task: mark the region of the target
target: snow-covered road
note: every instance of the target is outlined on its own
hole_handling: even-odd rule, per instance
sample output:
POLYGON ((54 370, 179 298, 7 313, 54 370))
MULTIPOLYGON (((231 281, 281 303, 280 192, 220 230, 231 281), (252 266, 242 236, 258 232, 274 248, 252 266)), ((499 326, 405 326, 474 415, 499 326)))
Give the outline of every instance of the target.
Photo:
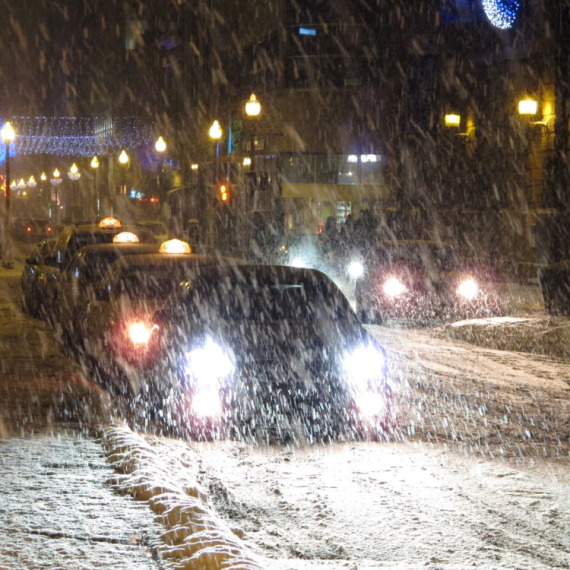
MULTIPOLYGON (((80 490, 82 478, 95 486, 88 496, 103 497, 112 490, 125 496, 126 503, 105 499, 121 521, 129 514, 129 494, 138 497, 138 518, 125 528, 126 536, 156 536, 151 566, 172 569, 217 567, 196 565, 198 559, 225 560, 223 568, 275 568, 281 570, 395 568, 570 568, 570 422, 569 415, 570 365, 554 357, 482 348, 450 338, 446 329, 422 330, 370 327, 370 331, 387 347, 393 375, 400 380, 401 423, 389 441, 337 443, 332 445, 256 446, 233 441, 198 443, 133 433, 126 427, 103 429, 106 455, 115 477, 91 461, 68 461, 69 447, 93 454, 98 443, 91 437, 100 422, 118 420, 122 410, 60 352, 46 327, 18 312, 13 284, 0 288, 3 324, 0 328, 0 438, 20 434, 21 441, 4 444, 0 466, 13 485, 0 494, 0 516, 5 530, 0 536, 1 567, 17 567, 17 541, 26 548, 26 568, 55 568, 104 567, 112 550, 88 539, 102 534, 80 520, 93 515, 80 490), (38 535, 51 542, 42 547, 46 557, 32 555, 38 535), (33 494, 54 507, 38 513, 33 494), (56 441, 39 440, 38 431, 52 435, 56 441), (53 483, 64 474, 65 488, 53 483), (57 506, 68 514, 65 525, 57 506), (150 517, 141 516, 146 502, 150 517), (31 484, 19 484, 20 475, 31 484)), ((112 563, 120 567, 122 553, 118 548, 112 563)))
POLYGON ((146 440, 166 466, 182 456, 186 470, 208 495, 212 506, 259 558, 266 560, 264 567, 287 569, 324 568, 466 568, 565 568, 570 566, 570 503, 568 398, 570 367, 560 361, 518 353, 482 349, 441 337, 442 331, 375 328, 370 329, 388 348, 394 372, 402 378, 402 425, 391 442, 354 442, 329 445, 257 447, 234 442, 183 443, 147 436, 146 440))

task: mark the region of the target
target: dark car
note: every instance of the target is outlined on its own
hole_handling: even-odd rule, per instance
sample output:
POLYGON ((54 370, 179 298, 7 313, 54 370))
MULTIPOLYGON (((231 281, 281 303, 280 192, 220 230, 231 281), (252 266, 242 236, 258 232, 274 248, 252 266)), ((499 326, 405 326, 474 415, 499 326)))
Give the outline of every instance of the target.
POLYGON ((30 243, 34 243, 53 236, 48 230, 48 227, 51 227, 47 219, 18 219, 13 224, 13 232, 16 239, 30 243))
POLYGON ((360 430, 386 426, 391 413, 392 389, 387 379, 386 352, 362 327, 344 295, 327 276, 316 270, 277 266, 234 266, 203 267, 189 274, 164 308, 155 314, 148 350, 155 364, 148 371, 147 397, 159 408, 166 402, 171 403, 165 416, 186 429, 195 437, 206 437, 229 430, 239 437, 298 435, 320 440, 352 434, 360 430))
POLYGON ((106 217, 96 224, 92 223, 77 223, 68 225, 63 228, 57 238, 53 253, 46 261, 55 268, 46 284, 47 299, 46 304, 51 307, 56 296, 57 282, 61 273, 66 269, 76 252, 86 245, 111 243, 118 234, 128 232, 136 237, 139 243, 152 244, 156 243, 154 236, 147 230, 130 226, 123 226, 120 220, 112 217, 106 217))
POLYGON ((47 239, 39 242, 25 261, 25 265, 21 276, 22 306, 23 312, 38 318, 45 318, 47 314, 46 297, 46 282, 54 271, 54 268, 46 263, 46 259, 52 255, 55 239, 47 239))
POLYGON ((360 273, 355 290, 357 312, 364 323, 379 323, 388 319, 405 319, 417 322, 425 322, 456 317, 487 316, 499 314, 505 309, 500 286, 502 276, 490 266, 482 263, 460 261, 453 247, 439 242, 423 240, 382 242, 368 254, 362 265, 360 273))
POLYGON ((105 280, 96 292, 96 298, 89 303, 82 325, 84 335, 83 346, 85 355, 103 382, 125 393, 139 393, 141 369, 145 362, 140 353, 141 344, 145 346, 152 328, 150 321, 155 311, 163 307, 168 297, 179 285, 184 276, 190 269, 229 262, 224 257, 192 254, 189 248, 184 253, 177 247, 173 250, 166 247, 172 244, 179 246, 186 243, 178 240, 171 240, 163 243, 159 252, 122 257, 112 265, 105 280))
POLYGON ((96 288, 105 277, 112 264, 120 257, 126 256, 155 253, 159 250, 159 244, 128 243, 109 243, 84 246, 73 257, 65 270, 61 272, 52 300, 51 311, 52 324, 59 324, 68 344, 74 345, 81 340, 83 322, 89 302, 95 298, 96 288))

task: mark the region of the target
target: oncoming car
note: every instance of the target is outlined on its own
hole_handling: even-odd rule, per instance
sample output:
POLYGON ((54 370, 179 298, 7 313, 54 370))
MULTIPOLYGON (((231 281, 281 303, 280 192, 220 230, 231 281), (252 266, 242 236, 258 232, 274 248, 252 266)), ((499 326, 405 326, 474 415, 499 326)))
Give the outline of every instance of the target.
POLYGON ((197 438, 230 433, 240 438, 298 436, 315 441, 388 429, 394 412, 393 389, 388 377, 385 351, 360 324, 348 301, 330 278, 316 270, 279 266, 239 265, 221 265, 201 268, 189 273, 163 309, 154 314, 148 349, 153 365, 147 371, 146 398, 159 407, 169 401, 165 415, 197 438))
POLYGON ((112 385, 121 392, 135 394, 140 391, 140 371, 145 362, 138 347, 147 343, 149 332, 147 325, 154 311, 162 307, 189 269, 224 262, 222 257, 192 254, 189 245, 185 242, 174 239, 163 243, 156 252, 121 257, 110 267, 106 279, 95 289, 95 297, 88 305, 84 316, 82 340, 84 353, 104 383, 112 385))
POLYGON ((363 263, 354 262, 348 267, 357 280, 355 292, 357 312, 363 322, 377 324, 389 319, 405 319, 424 322, 458 317, 463 318, 496 315, 504 311, 504 304, 500 284, 502 280, 500 273, 482 264, 460 262, 454 249, 449 245, 433 241, 411 240, 381 242, 366 258, 363 263))

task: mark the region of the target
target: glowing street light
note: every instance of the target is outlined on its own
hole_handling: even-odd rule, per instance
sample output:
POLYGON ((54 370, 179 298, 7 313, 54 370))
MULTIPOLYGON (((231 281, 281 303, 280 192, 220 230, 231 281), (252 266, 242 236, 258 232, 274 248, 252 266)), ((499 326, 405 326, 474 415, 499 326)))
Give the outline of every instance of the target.
POLYGON ((218 121, 216 120, 215 119, 209 130, 209 136, 214 140, 219 140, 222 136, 222 130, 218 121))
POLYGON ((5 208, 6 212, 5 231, 5 248, 3 260, 3 267, 11 270, 14 266, 11 238, 11 224, 10 201, 11 188, 10 175, 10 143, 15 137, 15 132, 9 121, 8 123, 7 121, 0 132, 0 135, 4 141, 6 146, 6 160, 5 173, 6 195, 5 208))
POLYGON ((100 163, 99 164, 98 157, 96 156, 94 156, 90 164, 93 169, 97 169, 98 168, 100 163))
POLYGON ((538 105, 536 100, 527 99, 519 101, 518 106, 518 111, 520 115, 535 115, 537 112, 538 105))
POLYGON ((256 98, 255 94, 251 94, 250 98, 245 105, 245 111, 248 117, 257 117, 261 111, 261 107, 260 103, 256 98))
POLYGON ((122 150, 122 151, 120 154, 118 159, 120 163, 124 165, 128 163, 129 161, 129 157, 125 150, 122 150))
POLYGON ((74 162, 73 164, 68 172, 68 176, 71 180, 75 181, 79 179, 81 175, 77 166, 74 162))
POLYGON ((32 188, 36 187, 37 183, 33 175, 31 175, 27 183, 27 186, 31 188, 32 188))
POLYGON ((161 135, 160 135, 155 144, 155 148, 157 152, 161 153, 165 151, 167 147, 166 143, 161 135))

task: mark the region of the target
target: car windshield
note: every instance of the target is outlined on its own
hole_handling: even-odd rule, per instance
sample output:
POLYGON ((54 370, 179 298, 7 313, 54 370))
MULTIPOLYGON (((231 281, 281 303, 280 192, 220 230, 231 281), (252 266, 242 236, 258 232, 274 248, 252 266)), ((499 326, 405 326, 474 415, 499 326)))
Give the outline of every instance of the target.
POLYGON ((229 275, 214 281, 205 278, 193 284, 188 300, 190 311, 197 311, 201 320, 249 321, 266 322, 291 321, 337 321, 348 318, 353 314, 346 297, 331 283, 324 279, 299 278, 291 279, 257 278, 251 275, 244 279, 229 275))
POLYGON ((452 248, 441 244, 429 243, 401 243, 397 244, 383 244, 376 251, 376 255, 372 262, 373 264, 384 265, 399 265, 403 264, 410 265, 416 265, 430 271, 451 271, 456 268, 456 259, 452 248))

